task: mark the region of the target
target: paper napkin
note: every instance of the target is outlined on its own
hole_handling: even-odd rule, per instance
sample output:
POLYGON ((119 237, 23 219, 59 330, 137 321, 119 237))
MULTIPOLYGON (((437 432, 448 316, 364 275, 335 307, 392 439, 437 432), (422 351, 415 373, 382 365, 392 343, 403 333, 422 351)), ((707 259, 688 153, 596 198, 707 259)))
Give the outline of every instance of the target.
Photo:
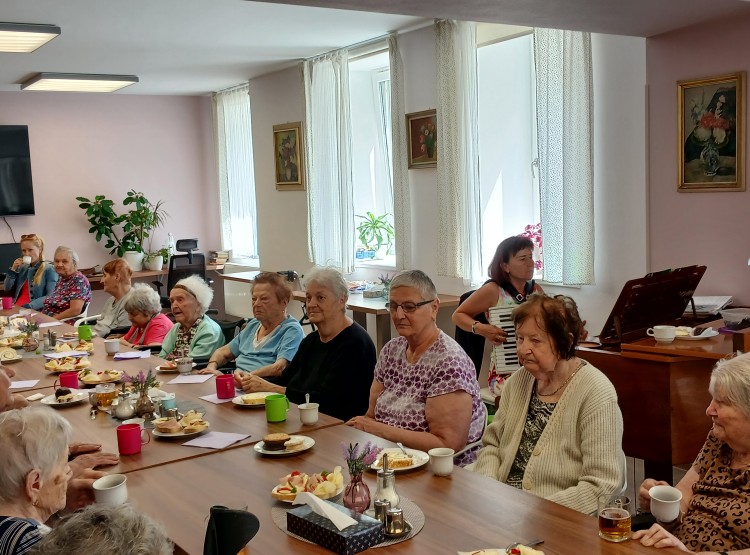
POLYGON ((59 321, 55 321, 53 322, 48 322, 40 323, 39 325, 39 329, 44 328, 56 326, 64 324, 63 323, 59 321))
POLYGON ((148 350, 143 351, 135 351, 121 352, 114 355, 114 359, 117 360, 138 359, 143 358, 148 358, 151 356, 151 352, 148 350))
POLYGON ((175 378, 168 382, 168 385, 177 384, 190 384, 203 383, 208 380, 215 376, 211 374, 204 374, 202 375, 181 375, 175 378))
POLYGON ((24 381, 15 381, 10 383, 10 389, 22 389, 34 387, 40 380, 26 380, 24 381))
POLYGON ((201 447, 217 449, 224 449, 235 443, 244 440, 250 436, 247 434, 216 432, 209 432, 197 438, 184 443, 183 445, 188 446, 201 447))
POLYGON ((26 398, 27 401, 36 401, 44 398, 45 396, 44 394, 40 393, 36 393, 27 397, 26 398))
POLYGON ((358 523, 349 516, 336 509, 329 506, 325 502, 309 492, 298 493, 292 504, 296 505, 306 504, 310 506, 311 510, 317 514, 331 521, 337 528, 340 531, 352 525, 356 525, 358 523))
POLYGON ((45 353, 43 356, 48 359, 60 359, 70 357, 77 357, 88 356, 90 353, 83 351, 69 350, 71 351, 67 351, 52 353, 45 353))
POLYGON ((208 395, 202 396, 199 398, 202 399, 211 403, 216 404, 220 404, 233 401, 232 400, 232 398, 226 399, 219 399, 216 393, 208 395))

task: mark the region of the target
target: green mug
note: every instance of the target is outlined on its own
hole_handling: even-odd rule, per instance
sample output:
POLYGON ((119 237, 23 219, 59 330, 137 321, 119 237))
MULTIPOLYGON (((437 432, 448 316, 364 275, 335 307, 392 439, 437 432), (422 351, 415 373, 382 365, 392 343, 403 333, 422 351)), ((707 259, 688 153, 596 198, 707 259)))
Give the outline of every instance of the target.
POLYGON ((80 325, 78 328, 78 334, 79 340, 87 341, 91 340, 93 335, 92 330, 92 326, 88 325, 80 325))
POLYGON ((281 394, 273 394, 265 397, 265 409, 268 422, 282 422, 286 420, 286 413, 289 409, 290 406, 289 401, 285 395, 281 394))

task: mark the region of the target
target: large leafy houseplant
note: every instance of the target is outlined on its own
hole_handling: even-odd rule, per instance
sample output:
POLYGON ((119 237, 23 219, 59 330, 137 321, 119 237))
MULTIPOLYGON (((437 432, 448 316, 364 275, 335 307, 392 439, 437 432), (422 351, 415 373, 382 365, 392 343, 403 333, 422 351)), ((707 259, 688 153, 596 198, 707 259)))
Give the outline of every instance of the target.
POLYGON ((359 235, 359 240, 366 249, 371 250, 378 250, 383 246, 387 246, 389 251, 392 246, 395 235, 394 229, 392 225, 388 220, 389 213, 378 216, 368 211, 365 216, 359 215, 355 216, 363 220, 356 228, 359 235))
POLYGON ((132 190, 127 193, 122 203, 128 210, 119 214, 115 211, 114 202, 103 195, 96 195, 93 200, 85 197, 76 197, 80 208, 84 210, 90 225, 89 232, 95 235, 97 241, 105 240, 105 248, 109 249, 110 254, 121 256, 127 251, 143 252, 144 241, 150 237, 152 231, 162 225, 168 215, 163 209, 163 201, 159 201, 155 204, 148 200, 143 193, 132 190))

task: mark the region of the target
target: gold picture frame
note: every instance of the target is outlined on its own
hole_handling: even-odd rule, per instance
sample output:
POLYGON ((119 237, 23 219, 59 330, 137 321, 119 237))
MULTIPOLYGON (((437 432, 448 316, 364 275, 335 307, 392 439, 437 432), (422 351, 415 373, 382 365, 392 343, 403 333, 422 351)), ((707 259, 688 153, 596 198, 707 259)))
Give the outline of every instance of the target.
POLYGON ((744 191, 745 120, 744 115, 746 71, 711 78, 678 81, 678 192, 709 192, 744 191))
POLYGON ((418 112, 406 114, 405 118, 408 138, 407 150, 408 169, 414 169, 432 167, 436 167, 438 158, 436 109, 431 109, 418 112))
POLYGON ((273 125, 273 132, 275 164, 275 178, 276 190, 305 190, 304 173, 304 156, 302 126, 301 121, 292 123, 273 125))

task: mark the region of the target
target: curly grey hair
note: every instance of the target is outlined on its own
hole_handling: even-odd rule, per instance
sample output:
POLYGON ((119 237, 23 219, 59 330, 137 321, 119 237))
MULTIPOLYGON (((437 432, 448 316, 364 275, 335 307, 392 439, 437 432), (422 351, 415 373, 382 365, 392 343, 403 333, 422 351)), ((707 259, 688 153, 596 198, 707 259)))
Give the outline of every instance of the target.
POLYGON ((28 473, 35 469, 39 470, 43 482, 48 479, 62 458, 67 455, 71 432, 70 424, 54 410, 46 407, 36 407, 24 409, 15 409, 0 414, 0 469, 0 502, 18 502, 28 473))
POLYGON ((123 309, 129 313, 139 313, 150 316, 161 312, 161 302, 159 294, 153 288, 146 284, 142 283, 135 283, 132 287, 123 304, 123 309))
POLYGON ((411 287, 417 289, 424 300, 431 300, 436 299, 438 295, 434 284, 427 274, 420 270, 405 270, 396 274, 392 280, 390 286, 390 291, 400 287, 411 287))
POLYGON ((201 314, 204 314, 209 308, 213 298, 214 292, 202 278, 196 275, 192 275, 178 281, 173 288, 180 288, 185 290, 192 294, 197 300, 201 310, 201 314))
POLYGON ((346 301, 349 296, 349 290, 347 282, 339 270, 333 267, 324 267, 316 266, 309 270, 304 277, 303 284, 306 288, 311 283, 315 283, 330 291, 338 298, 342 298, 346 301))
POLYGON ((65 246, 60 245, 56 248, 55 252, 55 256, 60 252, 68 254, 76 267, 78 266, 79 261, 79 257, 77 253, 72 248, 65 246))
POLYGON ((127 504, 114 507, 91 505, 63 520, 32 549, 30 555, 66 555, 72 553, 82 553, 88 555, 108 555, 116 553, 122 555, 172 555, 173 547, 163 527, 146 515, 127 504))
POLYGON ((746 417, 750 418, 750 353, 746 353, 730 359, 718 361, 711 375, 709 386, 709 391, 714 398, 723 397, 740 410, 746 417))

